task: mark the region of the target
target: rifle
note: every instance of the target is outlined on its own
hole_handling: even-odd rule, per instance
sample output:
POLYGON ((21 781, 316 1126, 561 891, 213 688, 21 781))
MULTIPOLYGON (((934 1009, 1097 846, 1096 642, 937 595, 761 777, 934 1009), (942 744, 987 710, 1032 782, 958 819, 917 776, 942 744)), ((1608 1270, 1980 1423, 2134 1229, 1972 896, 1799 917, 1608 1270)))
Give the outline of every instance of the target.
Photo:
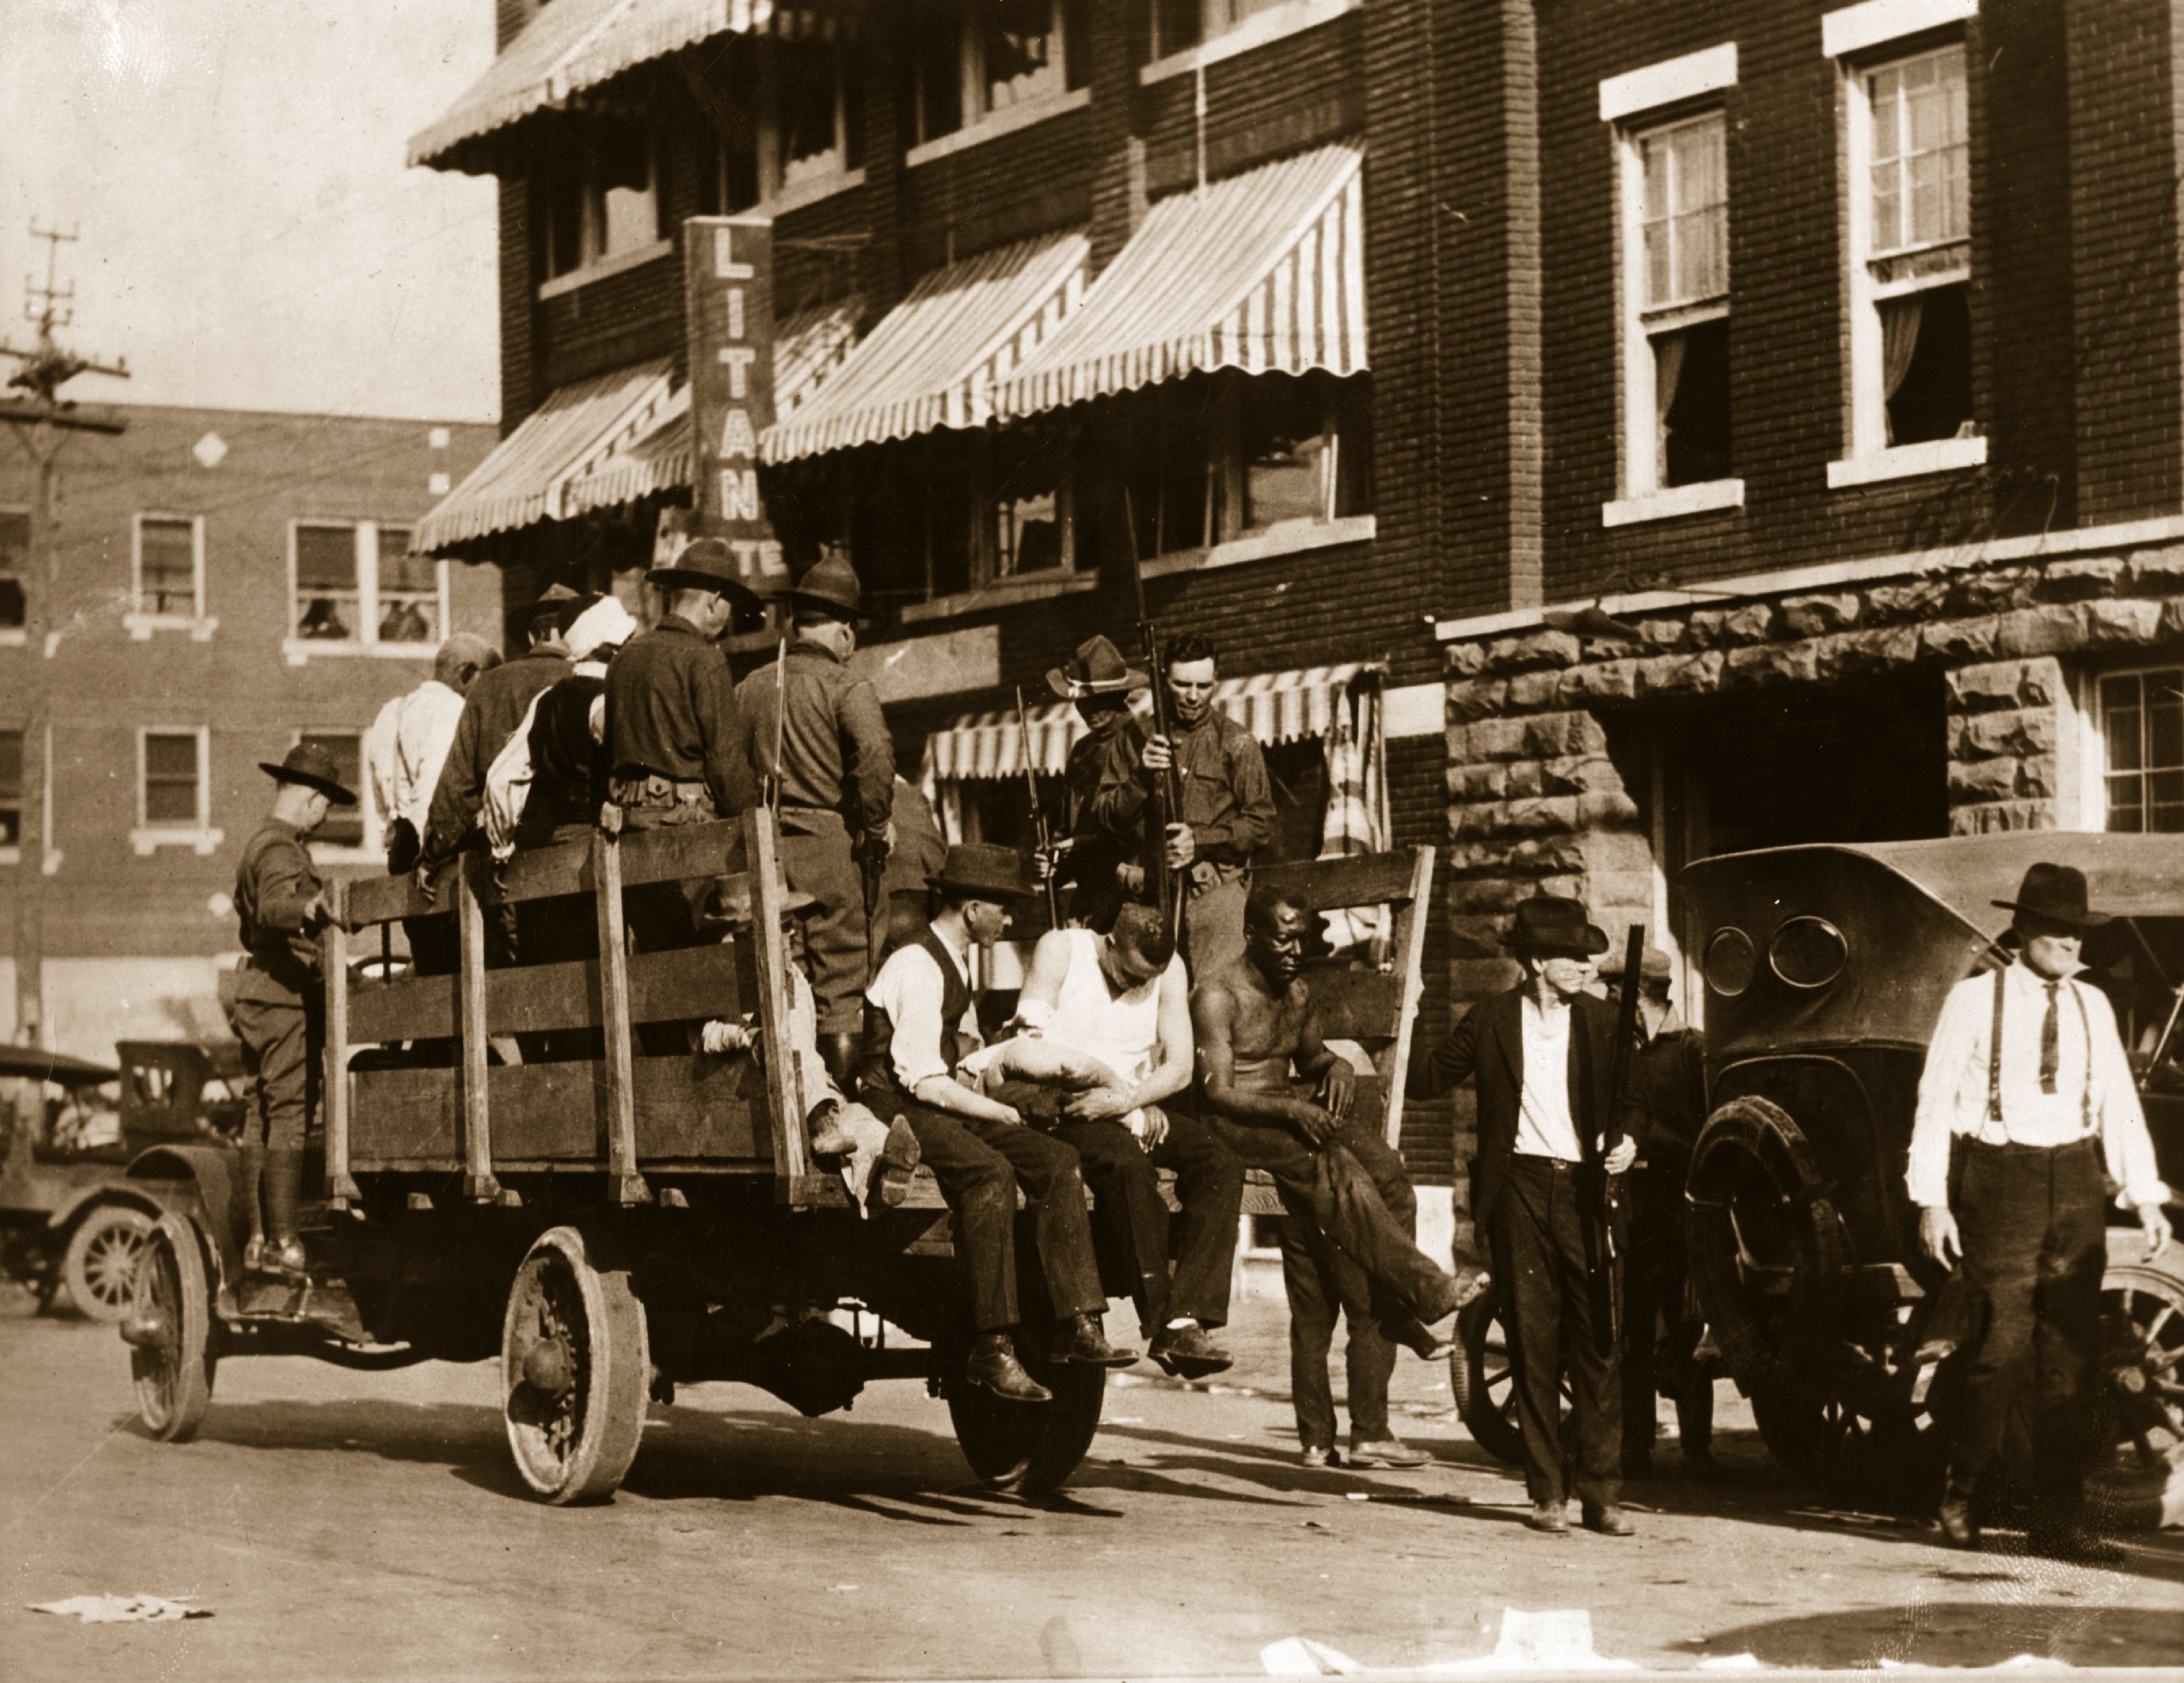
MULTIPOLYGON (((1180 940, 1184 888, 1177 872, 1169 868, 1166 855, 1169 826, 1180 821, 1183 803, 1178 772, 1172 759, 1167 771, 1153 780, 1151 793, 1152 819, 1150 843, 1146 859, 1147 882, 1173 939, 1180 940)), ((1155 732, 1175 746, 1156 625, 1150 618, 1140 622, 1139 631, 1148 664, 1155 732)))
POLYGON ((785 634, 777 646, 776 666, 776 719, 772 753, 768 772, 763 782, 764 803, 778 824, 783 785, 783 758, 784 744, 786 688, 785 660, 789 638, 785 634))
MULTIPOLYGON (((1622 1112, 1635 1043, 1646 929, 1642 924, 1634 924, 1629 931, 1622 984, 1618 995, 1613 1038, 1611 1045, 1604 1115, 1611 1125, 1622 1112)), ((1607 1306, 1611 1346, 1619 1351, 1622 1340, 1622 1306, 1613 1274, 1618 1255, 1613 1228, 1621 1204, 1620 1176, 1602 1173, 1600 1184, 1601 1243, 1608 1269, 1607 1306)))
POLYGON ((1022 759, 1038 855, 1046 867, 1043 879, 1050 928, 1061 928, 1061 923, 1058 888, 1052 873, 1056 861, 1045 814, 1040 804, 1034 768, 1028 715, 1022 685, 1015 686, 1015 698, 1022 740, 1022 759))

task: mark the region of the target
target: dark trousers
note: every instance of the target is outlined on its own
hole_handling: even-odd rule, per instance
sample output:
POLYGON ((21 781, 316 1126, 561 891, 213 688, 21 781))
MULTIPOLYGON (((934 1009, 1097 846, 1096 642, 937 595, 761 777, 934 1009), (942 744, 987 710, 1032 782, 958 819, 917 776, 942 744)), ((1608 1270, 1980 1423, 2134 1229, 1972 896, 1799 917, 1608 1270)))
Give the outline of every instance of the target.
POLYGON ((1016 1263, 1016 1190, 1022 1185, 1033 1218, 1035 1244, 1051 1308, 1056 1316, 1103 1312, 1105 1305, 1085 1211, 1084 1179, 1076 1153, 1065 1144, 1026 1126, 956 1117, 910 1104, 900 1108, 919 1141, 922 1160, 933 1173, 955 1221, 956 1250, 968 1284, 974 1329, 982 1333, 1012 1327, 1021 1320, 1016 1263))
POLYGON ((2091 1390, 2100 1344, 2100 1289, 2106 1261, 2101 1158, 2096 1141, 2053 1148, 1963 1143, 1954 1207, 1964 1255, 1959 1269, 1977 1332, 1970 1342, 1950 1463, 1952 1484, 1970 1491, 2001 1457, 2014 1411, 2029 1403, 2032 1430, 2031 1491, 2036 1525, 2075 1523, 2082 1504, 2084 1473, 2090 1452, 2091 1390))
POLYGON ((1189 1318, 1211 1328, 1226 1324, 1245 1178, 1244 1164, 1202 1122, 1170 1111, 1167 1136, 1149 1151, 1118 1121, 1057 1122, 1052 1135, 1076 1150, 1094 1196, 1095 1237, 1125 1271, 1144 1334, 1149 1340, 1175 1318, 1189 1318), (1181 1215, 1175 1221, 1175 1261, 1170 1270, 1171 1214, 1160 1192, 1158 1170, 1174 1171, 1181 1215))
POLYGON ((271 1001, 245 995, 237 999, 234 1017, 245 1069, 254 1078, 255 1089, 245 1116, 242 1143, 278 1151, 302 1151, 319 1098, 323 1050, 323 1014, 300 1001, 271 1001))
POLYGON ((1621 1374, 1622 1439, 1625 1457, 1650 1455, 1655 1434, 1657 1388, 1665 1381, 1675 1405, 1680 1446, 1688 1453, 1710 1451, 1713 1414, 1712 1384, 1694 1359, 1704 1324, 1685 1317, 1686 1267, 1680 1179, 1646 1170, 1630 1176, 1631 1219, 1624 1267, 1624 1309, 1621 1374))
POLYGON ((782 868, 791 887, 814 895, 820 903, 805 919, 805 943, 821 1034, 859 1031, 861 1026, 865 990, 869 983, 868 929, 863 899, 863 878, 852 852, 850 837, 839 813, 800 808, 783 811, 781 855, 782 868))
POLYGON ((1619 1495, 1620 1410, 1617 1355, 1609 1335, 1608 1293, 1620 1290, 1619 1268, 1600 1259, 1600 1222, 1581 1192, 1577 1167, 1546 1158, 1513 1156, 1502 1197, 1489 1223, 1493 1271, 1504 1292, 1504 1321, 1525 1452, 1527 1489, 1534 1503, 1558 1504, 1566 1500, 1560 1427, 1560 1382, 1567 1373, 1574 1396, 1577 1446, 1576 1494, 1587 1504, 1613 1503, 1619 1495))
POLYGON ((1281 1223, 1279 1241, 1285 1291, 1291 1315, 1290 1341, 1292 1399, 1300 1445, 1307 1448, 1334 1449, 1338 1432, 1328 1363, 1338 1318, 1346 1324, 1346 1370, 1351 1444, 1381 1441, 1393 1436, 1388 1417, 1388 1391, 1396 1358, 1396 1346, 1381 1330, 1373 1313, 1369 1285, 1362 1270, 1341 1254, 1311 1220, 1308 1210, 1301 1219, 1294 1213, 1281 1223))

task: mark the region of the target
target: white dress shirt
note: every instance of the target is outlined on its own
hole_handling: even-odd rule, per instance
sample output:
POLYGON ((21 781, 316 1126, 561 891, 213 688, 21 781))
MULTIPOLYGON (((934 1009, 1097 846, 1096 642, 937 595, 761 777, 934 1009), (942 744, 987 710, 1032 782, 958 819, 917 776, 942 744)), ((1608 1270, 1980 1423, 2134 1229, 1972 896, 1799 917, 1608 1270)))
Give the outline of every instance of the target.
POLYGON ((362 751, 365 768, 373 808, 384 823, 390 824, 400 815, 394 804, 396 767, 396 742, 400 713, 410 696, 407 694, 392 698, 382 706, 364 738, 362 751))
POLYGON ((1947 996, 1928 1048, 1919 1092, 1906 1179, 1912 1199, 1925 1207, 1946 1206, 1951 1137, 1964 1134, 1986 1143, 2053 1147, 2099 1135, 2109 1177, 2120 1187, 2123 1201, 2133 1207, 2166 1201, 2150 1138, 2110 1003, 2101 990, 2071 978, 2057 989, 2058 1061, 2053 1092, 2043 1091, 2039 1072, 2042 1026, 2049 1000, 2048 983, 2020 959, 2004 970, 1999 1119, 1988 1115, 1995 980, 1992 973, 1977 974, 1957 984, 1947 996))
POLYGON ((397 719, 392 803, 385 816, 408 818, 421 838, 426 828, 432 795, 455 735, 465 704, 462 694, 437 679, 428 679, 402 699, 402 709, 397 719))
POLYGON ((1522 1088, 1518 1125, 1513 1151, 1517 1156, 1551 1158, 1572 1162, 1582 1161, 1583 1152, 1571 1107, 1568 1069, 1573 1012, 1566 1003, 1543 1009, 1529 994, 1520 1002, 1522 1042, 1522 1088))
MULTIPOLYGON (((905 1094, 914 1094, 918 1082, 936 1076, 953 1078, 941 1050, 941 1011, 944 979, 929 949, 922 942, 903 946, 889 957, 866 991, 866 1000, 886 1013, 893 1027, 889 1058, 896 1081, 905 1094)), ((966 1055, 981 1044, 973 1000, 958 1027, 959 1050, 966 1055)), ((963 957, 950 951, 950 956, 967 985, 970 977, 963 957)))

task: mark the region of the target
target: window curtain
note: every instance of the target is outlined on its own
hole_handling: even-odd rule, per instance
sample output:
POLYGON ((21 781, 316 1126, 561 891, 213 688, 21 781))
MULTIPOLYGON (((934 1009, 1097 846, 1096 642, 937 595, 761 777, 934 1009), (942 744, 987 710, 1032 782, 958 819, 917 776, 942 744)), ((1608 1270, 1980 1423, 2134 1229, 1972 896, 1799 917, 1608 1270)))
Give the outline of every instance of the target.
POLYGON ((1886 436, 1888 444, 1894 443, 1892 415, 1887 412, 1886 403, 1896 396, 1916 353, 1923 316, 1923 300, 1919 293, 1911 294, 1881 301, 1877 307, 1882 331, 1882 367, 1886 436))
POLYGON ((1664 333, 1652 341, 1656 360, 1656 412, 1657 427, 1655 472, 1657 483, 1666 483, 1670 414, 1678 393, 1688 343, 1683 332, 1664 333))
MULTIPOLYGON (((1326 798, 1320 861, 1387 850, 1390 844, 1392 825, 1389 803, 1379 672, 1362 672, 1335 709, 1334 722, 1324 741, 1326 798)), ((1384 906, 1343 908, 1320 912, 1329 945, 1337 950, 1367 945, 1376 960, 1384 955, 1391 928, 1390 907, 1384 906)))

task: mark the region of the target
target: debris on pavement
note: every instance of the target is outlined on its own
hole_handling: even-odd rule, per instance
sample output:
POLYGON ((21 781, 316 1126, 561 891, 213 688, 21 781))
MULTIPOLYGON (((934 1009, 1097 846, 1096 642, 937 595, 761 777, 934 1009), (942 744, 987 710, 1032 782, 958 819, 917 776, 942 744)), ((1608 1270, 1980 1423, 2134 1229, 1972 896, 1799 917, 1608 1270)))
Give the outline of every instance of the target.
POLYGON ((1639 1670, 1638 1662, 1603 1657, 1595 1651, 1589 1611, 1582 1608, 1533 1613, 1505 1607, 1496 1647, 1491 1653, 1467 1660, 1386 1669, 1366 1667, 1343 1653, 1304 1637, 1290 1637, 1262 1648, 1260 1658, 1267 1675, 1280 1677, 1348 1676, 1430 1677, 1522 1671, 1558 1673, 1639 1670))
POLYGON ((145 1595, 81 1595, 51 1602, 32 1605, 31 1610, 65 1616, 74 1616, 85 1624, 162 1622, 213 1617, 213 1609, 190 1605, 195 1597, 172 1598, 145 1595))

